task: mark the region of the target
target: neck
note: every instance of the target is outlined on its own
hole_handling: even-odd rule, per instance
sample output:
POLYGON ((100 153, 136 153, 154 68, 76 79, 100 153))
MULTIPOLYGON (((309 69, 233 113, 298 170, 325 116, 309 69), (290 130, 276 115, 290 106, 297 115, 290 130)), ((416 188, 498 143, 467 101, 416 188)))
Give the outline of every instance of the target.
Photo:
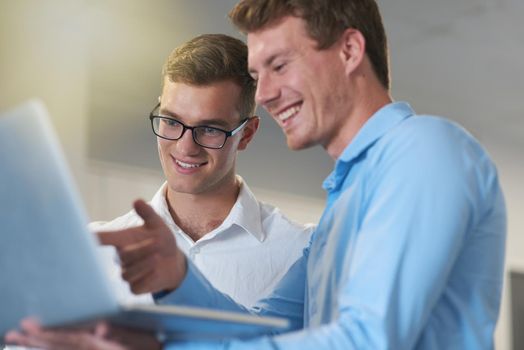
POLYGON ((344 150, 351 142, 363 126, 379 109, 392 102, 392 99, 387 90, 377 81, 372 83, 365 79, 359 79, 355 83, 348 91, 353 92, 353 95, 347 98, 348 103, 345 107, 347 113, 343 125, 335 130, 328 145, 323 145, 327 152, 334 160, 338 159, 344 150))
POLYGON ((236 201, 240 190, 240 182, 235 176, 229 183, 222 184, 219 189, 212 192, 194 194, 177 192, 174 191, 168 186, 166 197, 170 213, 175 223, 195 242, 214 229, 221 225, 230 212, 236 201))

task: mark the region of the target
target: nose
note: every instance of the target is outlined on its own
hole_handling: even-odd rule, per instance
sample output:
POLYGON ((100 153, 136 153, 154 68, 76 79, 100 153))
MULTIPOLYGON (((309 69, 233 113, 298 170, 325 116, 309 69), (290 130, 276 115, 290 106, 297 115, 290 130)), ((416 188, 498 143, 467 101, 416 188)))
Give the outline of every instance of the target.
POLYGON ((278 88, 276 79, 268 75, 264 75, 260 74, 257 81, 257 86, 255 96, 256 103, 263 106, 267 108, 268 104, 277 99, 278 99, 280 93, 280 89, 278 88))
POLYGON ((195 142, 193 138, 192 132, 193 131, 189 129, 185 129, 183 135, 178 140, 174 141, 179 152, 184 155, 194 155, 200 152, 201 146, 196 143, 195 142))

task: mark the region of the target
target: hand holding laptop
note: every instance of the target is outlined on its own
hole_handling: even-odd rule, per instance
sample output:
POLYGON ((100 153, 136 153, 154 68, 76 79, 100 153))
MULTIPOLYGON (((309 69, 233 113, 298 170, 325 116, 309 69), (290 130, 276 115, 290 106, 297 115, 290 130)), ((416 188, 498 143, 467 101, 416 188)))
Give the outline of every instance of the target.
POLYGON ((160 350, 162 347, 161 343, 155 337, 149 333, 137 331, 136 329, 131 331, 124 328, 110 326, 108 323, 102 322, 97 323, 89 333, 86 329, 76 331, 71 329, 63 330, 48 330, 41 327, 38 322, 33 319, 26 319, 21 322, 21 331, 12 331, 6 334, 5 340, 10 343, 14 343, 22 346, 48 349, 71 350, 85 349, 100 350, 134 350, 143 349, 160 350))
POLYGON ((116 246, 121 263, 122 271, 122 278, 128 282, 132 291, 136 294, 169 291, 176 289, 185 276, 187 268, 186 258, 178 247, 174 236, 158 214, 146 203, 142 199, 134 202, 134 208, 144 221, 144 225, 116 231, 99 232, 98 236, 101 244, 116 246))
MULTIPOLYGON (((174 237, 167 226, 148 204, 141 200, 134 202, 135 211, 145 220, 143 225, 119 231, 98 232, 99 239, 102 244, 115 246, 120 257, 122 268, 122 277, 129 283, 134 294, 175 289, 184 277, 186 269, 186 263, 184 255, 178 248, 174 237)), ((84 348, 106 350, 161 349, 162 345, 151 333, 111 326, 105 322, 98 322, 89 333, 86 329, 76 330, 69 329, 63 330, 55 329, 51 330, 42 328, 36 320, 29 318, 22 321, 20 325, 20 331, 10 331, 5 336, 6 342, 29 347, 56 349, 77 349, 80 345, 84 348)))

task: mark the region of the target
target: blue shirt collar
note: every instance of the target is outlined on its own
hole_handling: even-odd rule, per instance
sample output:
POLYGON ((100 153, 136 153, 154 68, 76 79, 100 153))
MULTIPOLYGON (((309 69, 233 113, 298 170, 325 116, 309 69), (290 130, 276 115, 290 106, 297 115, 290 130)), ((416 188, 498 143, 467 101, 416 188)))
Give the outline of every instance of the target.
POLYGON ((336 162, 333 172, 324 180, 323 187, 326 191, 330 191, 338 187, 344 179, 346 175, 352 160, 356 158, 360 155, 385 134, 399 123, 406 118, 415 115, 414 111, 408 103, 404 102, 395 102, 387 105, 378 110, 362 127, 350 143, 346 147, 336 162))

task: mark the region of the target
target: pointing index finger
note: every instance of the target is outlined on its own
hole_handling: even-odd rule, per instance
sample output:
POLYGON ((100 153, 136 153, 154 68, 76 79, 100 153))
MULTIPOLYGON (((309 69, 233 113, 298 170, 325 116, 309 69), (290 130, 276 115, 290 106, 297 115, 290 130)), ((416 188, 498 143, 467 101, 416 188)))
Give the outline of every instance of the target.
POLYGON ((164 225, 164 221, 155 211, 152 207, 143 200, 140 199, 135 201, 133 205, 136 212, 144 221, 144 226, 150 229, 158 228, 164 225))
POLYGON ((103 231, 97 232, 97 234, 100 244, 105 245, 109 245, 114 246, 118 248, 122 248, 131 244, 135 244, 145 239, 149 238, 148 233, 140 229, 140 227, 131 228, 115 231, 103 231))
POLYGON ((114 231, 101 231, 97 233, 101 245, 110 245, 119 248, 138 243, 154 236, 154 230, 165 225, 162 219, 149 204, 142 200, 138 200, 134 202, 134 207, 137 214, 143 219, 144 223, 142 226, 133 227, 114 231))

